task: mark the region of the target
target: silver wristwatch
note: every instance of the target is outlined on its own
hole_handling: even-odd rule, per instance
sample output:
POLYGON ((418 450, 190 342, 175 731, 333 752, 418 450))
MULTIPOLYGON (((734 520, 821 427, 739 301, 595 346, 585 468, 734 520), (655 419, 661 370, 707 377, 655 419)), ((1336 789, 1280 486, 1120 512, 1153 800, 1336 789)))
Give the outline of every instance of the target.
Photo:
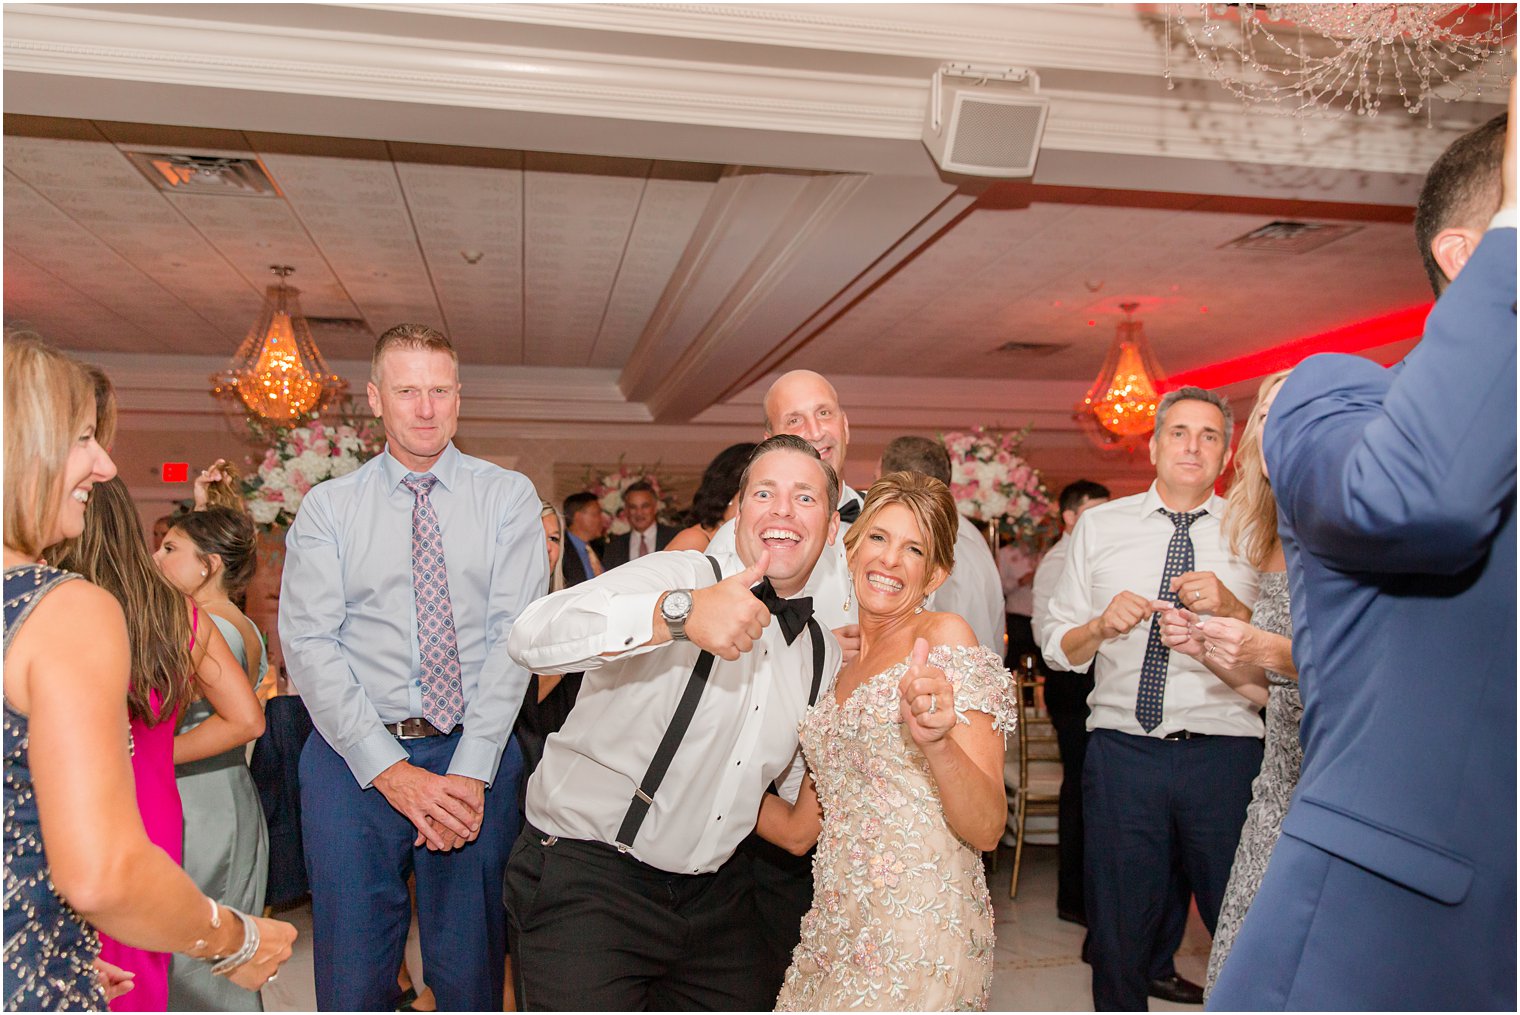
POLYGON ((688 640, 685 631, 685 624, 691 614, 693 607, 692 590, 676 589, 666 594, 661 603, 660 610, 662 617, 666 623, 673 640, 688 640))

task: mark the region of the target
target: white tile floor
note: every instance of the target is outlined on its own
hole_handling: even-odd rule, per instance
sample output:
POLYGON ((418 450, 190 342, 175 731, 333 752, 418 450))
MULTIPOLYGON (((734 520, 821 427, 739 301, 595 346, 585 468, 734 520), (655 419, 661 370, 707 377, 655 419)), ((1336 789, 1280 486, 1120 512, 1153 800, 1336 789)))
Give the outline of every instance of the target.
MULTIPOLYGON (((1008 900, 1007 892, 1011 871, 1012 851, 1004 848, 997 871, 990 875, 989 884, 996 912, 996 961, 991 1008, 998 1011, 1091 1011, 1090 970, 1079 958, 1083 928, 1057 920, 1055 909, 1056 850, 1047 846, 1026 846, 1018 900, 1008 900)), ((293 956, 275 984, 262 993, 267 1012, 314 1010, 309 905, 278 914, 296 924, 301 933, 293 956)), ((1211 940, 1194 910, 1176 964, 1181 976, 1202 983, 1211 940)), ((1151 1001, 1152 1011, 1200 1011, 1196 1008, 1151 1001)))

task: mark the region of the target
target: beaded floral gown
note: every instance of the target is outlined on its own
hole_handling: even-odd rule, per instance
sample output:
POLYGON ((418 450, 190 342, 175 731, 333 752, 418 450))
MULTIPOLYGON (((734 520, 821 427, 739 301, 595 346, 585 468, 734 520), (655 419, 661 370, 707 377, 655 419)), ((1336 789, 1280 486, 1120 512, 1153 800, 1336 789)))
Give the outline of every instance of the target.
MULTIPOLYGON (((906 660, 860 684, 841 706, 830 693, 805 715, 800 727, 801 742, 816 783, 824 819, 814 864, 814 904, 802 922, 802 935, 777 1003, 777 1010, 985 1010, 993 974, 994 918, 979 851, 958 838, 948 825, 927 760, 900 721, 898 686, 909 664, 906 660)), ((1014 683, 999 659, 983 647, 937 646, 928 661, 944 670, 953 687, 956 716, 968 723, 967 711, 988 712, 998 731, 1011 732, 1016 722, 1014 683)))

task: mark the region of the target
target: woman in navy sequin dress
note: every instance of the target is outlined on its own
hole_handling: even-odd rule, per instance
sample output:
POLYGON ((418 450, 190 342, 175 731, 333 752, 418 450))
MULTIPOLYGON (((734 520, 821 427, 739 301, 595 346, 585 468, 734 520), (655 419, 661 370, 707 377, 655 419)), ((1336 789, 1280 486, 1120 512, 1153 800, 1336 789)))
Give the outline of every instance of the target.
MULTIPOLYGON (((245 940, 244 919, 204 897, 185 873, 148 840, 136 810, 128 751, 126 702, 128 655, 122 611, 109 593, 37 561, 43 548, 80 535, 92 485, 112 477, 116 469, 96 438, 96 391, 83 367, 35 339, 7 333, 4 348, 4 929, 4 1007, 8 1010, 100 1010, 110 994, 130 989, 130 978, 96 964, 99 943, 93 925, 137 946, 209 957, 239 954, 245 940)), ((289 955, 294 929, 283 923, 250 917, 261 941, 251 957, 228 973, 235 983, 257 989, 289 955)))

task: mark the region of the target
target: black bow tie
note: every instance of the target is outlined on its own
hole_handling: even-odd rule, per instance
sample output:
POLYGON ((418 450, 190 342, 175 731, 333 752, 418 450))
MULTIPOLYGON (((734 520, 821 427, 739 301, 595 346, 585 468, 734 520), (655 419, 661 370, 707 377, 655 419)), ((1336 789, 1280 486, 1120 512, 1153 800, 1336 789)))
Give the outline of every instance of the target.
POLYGON ((853 524, 858 518, 861 508, 861 502, 857 499, 853 498, 846 503, 841 504, 838 510, 842 523, 847 524, 853 524))
POLYGON ((792 644, 804 628, 813 614, 812 597, 803 597, 788 599, 778 596, 768 577, 752 588, 753 593, 778 620, 788 645, 792 644))

